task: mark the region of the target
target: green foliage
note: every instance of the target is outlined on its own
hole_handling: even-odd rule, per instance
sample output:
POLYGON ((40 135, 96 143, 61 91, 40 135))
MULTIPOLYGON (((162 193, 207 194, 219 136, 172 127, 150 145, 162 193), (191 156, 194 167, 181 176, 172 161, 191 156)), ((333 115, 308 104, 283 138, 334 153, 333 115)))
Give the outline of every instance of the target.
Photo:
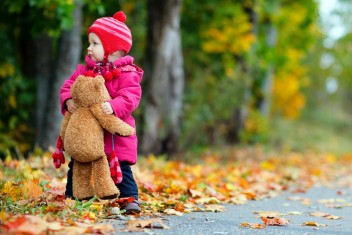
POLYGON ((240 132, 242 142, 246 144, 261 143, 263 144, 267 142, 270 129, 269 128, 269 124, 267 119, 261 115, 259 111, 251 110, 245 122, 245 124, 244 129, 240 132))
MULTIPOLYGON (((57 38, 63 30, 69 29, 73 23, 72 13, 74 9, 74 1, 58 0, 53 1, 45 0, 5 0, 0 2, 0 50, 4 56, 0 60, 0 93, 2 110, 0 114, 0 156, 4 157, 7 150, 15 151, 19 154, 26 152, 33 148, 34 142, 35 105, 36 89, 35 81, 32 73, 23 71, 33 61, 25 61, 26 58, 23 54, 29 51, 34 51, 27 47, 33 46, 32 42, 39 34, 46 34, 53 38, 57 38)), ((31 59, 33 59, 41 55, 31 55, 31 59)))
POLYGON ((34 134, 31 126, 29 123, 30 113, 33 109, 34 99, 35 95, 32 91, 34 86, 33 81, 26 79, 18 68, 20 68, 16 60, 10 38, 11 32, 6 31, 10 29, 2 27, 4 29, 0 33, 0 41, 4 43, 0 43, 0 49, 6 57, 2 57, 0 60, 0 105, 1 109, 0 116, 0 157, 3 158, 5 156, 8 149, 14 150, 17 146, 21 152, 26 151, 30 148, 31 138, 30 136, 34 134))
POLYGON ((352 125, 350 121, 351 117, 336 106, 332 105, 303 111, 301 120, 290 120, 277 117, 272 120, 271 130, 269 134, 267 144, 266 146, 271 149, 275 149, 287 151, 304 152, 310 151, 326 153, 343 154, 350 153, 352 150, 351 141, 352 135, 351 128, 352 130, 352 125))
MULTIPOLYGON (((37 35, 43 32, 47 32, 51 36, 58 37, 61 31, 68 29, 72 26, 73 22, 73 17, 72 13, 74 9, 74 2, 66 0, 14 0, 16 1, 8 0, 3 0, 1 4, 2 11, 7 13, 1 17, 8 21, 14 20, 18 23, 20 22, 28 24, 30 26, 30 30, 33 35, 37 35)), ((19 24, 16 26, 20 26, 19 24)))
POLYGON ((182 124, 183 135, 182 138, 183 144, 187 146, 197 143, 206 145, 207 144, 220 143, 224 141, 224 136, 227 132, 225 122, 231 118, 234 108, 241 105, 247 83, 245 79, 241 76, 241 72, 235 69, 237 65, 236 54, 241 54, 246 50, 252 41, 251 37, 245 40, 239 35, 248 36, 249 25, 245 15, 241 12, 241 8, 240 4, 225 0, 216 2, 212 1, 203 1, 202 3, 186 0, 183 5, 181 26, 186 80, 184 104, 184 112, 182 124), (198 26, 196 27, 188 22, 193 22, 198 26), (236 27, 231 27, 228 25, 235 25, 236 27), (243 22, 243 27, 237 27, 241 25, 243 22))
MULTIPOLYGON (((281 0, 268 1, 262 0, 254 1, 208 0, 200 1, 183 0, 181 20, 181 30, 186 80, 182 122, 182 146, 196 149, 200 146, 225 143, 235 111, 245 106, 250 113, 240 136, 242 141, 247 143, 259 142, 266 143, 272 131, 270 120, 258 111, 258 103, 264 99, 269 99, 273 105, 273 114, 283 114, 287 117, 298 117, 304 106, 311 107, 331 99, 343 100, 350 106, 351 75, 349 54, 351 33, 337 41, 334 48, 323 48, 323 36, 316 24, 317 14, 317 3, 312 0, 287 1, 281 0), (325 90, 326 73, 336 78, 343 93, 328 95, 325 90), (273 87, 269 98, 263 92, 269 68, 273 68, 273 87), (319 57, 329 54, 334 60, 328 67, 321 69, 319 57), (275 43, 270 46, 268 33, 272 28, 276 29, 277 35, 275 43), (249 10, 253 10, 257 17, 254 22, 250 17, 249 10), (308 83, 315 86, 308 87, 308 83)), ((5 156, 8 148, 12 150, 18 145, 20 152, 28 150, 34 139, 33 125, 36 90, 34 78, 24 71, 23 48, 37 36, 46 33, 53 39, 53 55, 57 52, 60 34, 71 27, 74 21, 72 17, 75 1, 69 0, 2 0, 0 4, 0 50, 4 56, 0 58, 0 149, 0 155, 5 156)), ((85 54, 87 45, 87 29, 98 17, 111 16, 118 10, 124 10, 127 16, 127 23, 132 30, 134 42, 131 53, 136 59, 136 64, 143 66, 145 47, 147 10, 145 1, 111 1, 95 0, 91 1, 81 0, 83 8, 82 59, 85 54)), ((135 114, 140 118, 143 113, 143 98, 141 105, 135 114)), ((347 22, 348 10, 339 13, 347 22)), ((349 2, 344 0, 347 7, 349 2)))

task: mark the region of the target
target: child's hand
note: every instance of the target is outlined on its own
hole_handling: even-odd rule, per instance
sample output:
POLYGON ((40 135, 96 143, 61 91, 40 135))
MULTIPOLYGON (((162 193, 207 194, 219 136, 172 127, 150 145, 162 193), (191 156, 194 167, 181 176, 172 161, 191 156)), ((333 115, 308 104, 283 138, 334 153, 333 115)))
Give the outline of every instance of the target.
POLYGON ((104 102, 101 106, 102 109, 105 114, 113 114, 113 110, 110 103, 108 102, 104 102))
POLYGON ((66 102, 67 109, 70 113, 74 113, 77 109, 77 107, 75 103, 72 99, 68 99, 66 102))

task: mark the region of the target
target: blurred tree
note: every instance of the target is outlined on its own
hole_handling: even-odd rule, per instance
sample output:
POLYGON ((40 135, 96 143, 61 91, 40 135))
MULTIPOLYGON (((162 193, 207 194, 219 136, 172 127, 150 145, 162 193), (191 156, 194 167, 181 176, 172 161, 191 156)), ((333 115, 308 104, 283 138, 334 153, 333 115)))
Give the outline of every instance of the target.
MULTIPOLYGON (((45 149, 50 145, 54 145, 58 134, 62 116, 59 107, 59 89, 64 79, 70 76, 79 62, 85 55, 86 47, 82 47, 82 40, 87 46, 87 29, 97 17, 112 15, 118 10, 122 10, 132 17, 128 17, 128 23, 139 24, 133 35, 135 41, 144 37, 143 30, 145 17, 140 13, 145 6, 139 3, 125 2, 123 10, 118 3, 110 1, 105 3, 100 0, 88 1, 69 1, 65 0, 45 1, 37 1, 21 0, 11 1, 5 0, 0 2, 0 38, 1 42, 0 49, 5 56, 0 58, 0 77, 1 105, 4 109, 0 114, 0 151, 3 156, 7 149, 17 149, 18 154, 27 152, 32 149, 34 144, 45 149)), ((143 51, 144 43, 137 43, 139 48, 133 47, 132 52, 143 51)), ((136 58, 141 61, 143 53, 138 52, 136 58)))
POLYGON ((148 12, 146 62, 144 67, 146 80, 144 89, 145 93, 146 101, 144 113, 144 124, 142 144, 142 149, 143 153, 174 153, 178 148, 178 144, 180 124, 180 116, 182 104, 184 78, 183 65, 183 58, 181 48, 180 25, 180 11, 182 0, 169 0, 163 1, 149 0, 147 6, 148 12))
POLYGON ((298 117, 300 112, 304 105, 304 97, 301 92, 306 83, 303 59, 307 50, 315 38, 316 24, 314 20, 317 15, 316 4, 313 0, 292 2, 283 0, 267 1, 260 0, 256 1, 246 0, 236 2, 225 0, 214 2, 209 0, 201 3, 195 3, 191 1, 185 1, 182 20, 182 31, 185 53, 186 77, 192 78, 186 84, 186 111, 186 120, 192 121, 184 124, 187 130, 191 129, 195 130, 186 132, 186 144, 190 144, 193 140, 200 138, 209 143, 219 142, 225 137, 231 142, 240 140, 257 142, 265 139, 270 113, 282 114, 286 117, 293 118, 298 117), (198 130, 203 130, 208 133, 208 140, 204 140, 204 135, 197 136, 198 130), (198 28, 188 22, 197 22, 198 28), (196 96, 197 92, 207 97, 196 96))
MULTIPOLYGON (((16 145, 18 141, 27 143, 26 147, 21 149, 21 152, 26 151, 34 141, 23 141, 22 135, 28 135, 25 130, 31 130, 36 129, 37 134, 36 143, 41 146, 54 142, 50 137, 53 132, 58 133, 60 123, 57 116, 52 116, 56 111, 48 106, 50 102, 55 102, 55 96, 50 94, 58 94, 57 87, 60 82, 58 77, 61 73, 56 66, 61 66, 61 68, 72 67, 71 63, 78 60, 75 50, 80 49, 77 38, 77 33, 63 32, 69 29, 72 25, 74 16, 77 17, 75 30, 78 30, 78 36, 80 31, 80 13, 82 4, 71 1, 58 0, 56 1, 29 1, 25 0, 9 1, 5 0, 1 2, 1 18, 2 38, 7 39, 3 50, 9 52, 4 59, 0 61, 2 67, 13 66, 16 72, 3 74, 5 79, 1 82, 1 88, 9 90, 4 91, 5 103, 8 98, 14 101, 3 104, 5 109, 0 119, 12 124, 8 126, 1 125, 1 131, 12 143, 16 145), (37 88, 37 98, 26 84, 36 79, 37 88), (33 101, 37 99, 36 112, 24 104, 29 103, 33 106, 33 101), (25 95, 18 93, 22 87, 27 92, 26 103, 22 97, 25 95), (61 48, 61 45, 65 46, 55 58, 55 48, 61 48), (60 39, 62 44, 54 44, 54 39, 60 39), (20 83, 13 83, 17 80, 20 83), (24 112, 26 115, 19 115, 24 112), (32 121, 37 117, 37 121, 32 121), (72 14, 75 9, 75 15, 72 14), (55 122, 48 122, 52 120, 55 122)), ((11 143, 7 147, 14 147, 11 143)))

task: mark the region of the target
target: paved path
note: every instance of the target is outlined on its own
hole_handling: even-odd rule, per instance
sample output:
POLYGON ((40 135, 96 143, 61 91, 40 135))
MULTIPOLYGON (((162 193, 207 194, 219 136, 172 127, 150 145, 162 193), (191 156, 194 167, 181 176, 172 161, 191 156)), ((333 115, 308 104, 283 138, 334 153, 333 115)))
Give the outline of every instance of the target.
POLYGON ((125 221, 118 220, 110 221, 116 229, 116 234, 170 234, 181 235, 234 234, 292 235, 297 234, 303 234, 307 235, 314 234, 330 234, 343 235, 352 234, 352 189, 348 189, 338 190, 325 187, 313 187, 306 193, 295 194, 287 193, 274 198, 257 201, 251 201, 244 205, 226 205, 227 211, 218 213, 208 212, 197 212, 186 214, 182 216, 166 216, 164 222, 171 228, 167 230, 161 229, 149 229, 144 232, 122 233, 120 229, 124 227, 125 221), (272 211, 281 212, 281 216, 289 220, 290 224, 283 226, 269 226, 263 229, 257 229, 241 227, 240 224, 245 222, 252 223, 263 223, 254 212, 259 211, 272 211), (308 214, 313 212, 322 212, 341 217, 340 219, 333 220, 322 217, 314 217, 308 214), (326 227, 304 226, 301 224, 310 221, 327 225, 326 227), (308 205, 303 202, 311 201, 308 205), (322 204, 320 200, 324 200, 322 204))

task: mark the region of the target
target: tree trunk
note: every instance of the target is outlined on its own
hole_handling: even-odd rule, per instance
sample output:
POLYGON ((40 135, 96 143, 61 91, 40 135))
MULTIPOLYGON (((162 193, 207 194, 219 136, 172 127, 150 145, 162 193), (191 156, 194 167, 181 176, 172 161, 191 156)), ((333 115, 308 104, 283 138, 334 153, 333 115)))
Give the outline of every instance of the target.
POLYGON ((60 37, 59 44, 59 50, 56 66, 54 69, 54 75, 52 81, 50 81, 49 86, 47 109, 48 110, 45 116, 45 128, 44 132, 45 140, 43 147, 47 147, 50 145, 55 145, 58 136, 60 132, 60 127, 62 119, 62 115, 60 110, 59 93, 61 87, 65 79, 67 79, 72 73, 76 67, 79 62, 80 55, 82 47, 81 37, 82 19, 82 10, 83 4, 78 1, 75 4, 75 9, 73 13, 73 17, 75 20, 72 29, 63 32, 60 37))
POLYGON ((177 151, 180 125, 180 118, 184 81, 183 60, 181 44, 180 27, 180 8, 182 4, 182 0, 166 0, 164 1, 148 0, 148 26, 147 45, 148 45, 146 57, 150 59, 146 64, 145 68, 146 76, 146 91, 147 101, 144 116, 144 129, 142 141, 142 153, 173 153, 177 151))
POLYGON ((52 75, 51 70, 52 60, 51 62, 52 50, 52 42, 48 35, 42 35, 34 41, 36 42, 35 48, 37 57, 35 61, 36 73, 37 86, 36 97, 36 140, 35 142, 37 146, 44 147, 45 141, 46 143, 46 138, 44 133, 45 127, 45 116, 47 116, 47 109, 46 111, 48 101, 47 97, 49 92, 48 90, 49 86, 49 82, 52 75))
MULTIPOLYGON (((235 59, 239 65, 240 71, 244 78, 244 89, 242 97, 242 103, 240 107, 236 107, 233 109, 232 116, 229 121, 228 124, 227 141, 230 143, 236 143, 240 142, 240 133, 244 128, 245 122, 248 116, 253 96, 251 92, 254 82, 255 72, 253 67, 243 56, 239 56, 235 58, 235 59)), ((258 17, 253 5, 243 3, 243 10, 247 15, 252 27, 251 31, 253 35, 257 36, 258 30, 258 17)), ((252 56, 256 53, 256 49, 253 45, 249 54, 252 56)))

